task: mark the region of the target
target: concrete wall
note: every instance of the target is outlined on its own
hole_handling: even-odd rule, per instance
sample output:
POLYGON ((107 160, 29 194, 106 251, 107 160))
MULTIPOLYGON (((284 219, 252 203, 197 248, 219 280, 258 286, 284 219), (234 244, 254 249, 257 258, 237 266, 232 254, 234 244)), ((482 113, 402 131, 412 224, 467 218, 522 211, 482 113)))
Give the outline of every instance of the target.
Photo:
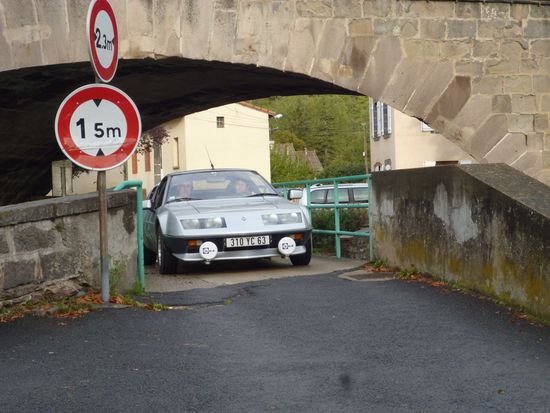
MULTIPOLYGON (((53 285, 69 280, 100 286, 99 237, 99 224, 97 200, 97 194, 86 194, 0 207, 0 304, 8 300, 27 299, 34 297, 53 285)), ((120 291, 132 288, 137 278, 136 198, 132 190, 108 194, 108 247, 111 260, 111 270, 121 276, 118 285, 120 291)))
POLYGON ((373 173, 372 181, 372 229, 375 255, 403 268, 413 268, 459 282, 466 286, 523 306, 540 315, 550 316, 550 188, 543 184, 503 164, 447 166, 373 173))

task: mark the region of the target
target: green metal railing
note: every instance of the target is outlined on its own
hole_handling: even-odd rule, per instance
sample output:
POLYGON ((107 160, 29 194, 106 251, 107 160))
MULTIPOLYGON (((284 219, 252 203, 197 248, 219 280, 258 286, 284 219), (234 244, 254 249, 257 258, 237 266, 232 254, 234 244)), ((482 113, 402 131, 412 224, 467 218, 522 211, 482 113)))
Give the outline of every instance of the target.
POLYGON ((136 180, 131 180, 129 181, 124 181, 113 188, 114 191, 133 188, 136 187, 137 197, 137 235, 138 269, 138 282, 140 289, 145 290, 144 269, 144 261, 143 238, 143 213, 142 202, 143 198, 142 189, 142 181, 136 180))
POLYGON ((330 178, 273 183, 275 187, 284 189, 284 197, 287 198, 288 189, 305 186, 307 205, 310 216, 310 221, 313 222, 313 218, 312 209, 334 209, 334 230, 317 229, 313 228, 313 234, 326 234, 335 236, 335 250, 337 258, 341 258, 341 243, 340 236, 344 235, 364 237, 369 237, 369 259, 372 259, 372 239, 370 235, 370 229, 371 215, 369 206, 371 194, 371 174, 358 175, 330 178), (340 219, 340 210, 348 208, 367 208, 368 212, 369 227, 369 231, 356 231, 356 232, 341 230, 340 219), (368 203, 340 203, 339 190, 339 184, 344 183, 357 182, 355 181, 367 182, 368 186, 368 203), (334 204, 311 204, 311 187, 316 184, 332 184, 334 191, 334 204))

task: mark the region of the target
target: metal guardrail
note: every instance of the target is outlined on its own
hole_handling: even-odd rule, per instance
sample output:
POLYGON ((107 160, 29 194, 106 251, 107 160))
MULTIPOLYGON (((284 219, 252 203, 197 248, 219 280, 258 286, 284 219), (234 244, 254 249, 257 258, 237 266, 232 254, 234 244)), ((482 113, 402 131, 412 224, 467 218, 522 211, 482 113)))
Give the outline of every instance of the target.
POLYGON ((136 188, 137 198, 137 247, 138 269, 138 282, 139 286, 143 291, 145 290, 144 269, 143 230, 143 213, 142 202, 143 198, 142 193, 142 181, 138 180, 132 180, 128 181, 124 181, 112 189, 116 191, 125 189, 136 188))
POLYGON ((326 234, 335 236, 335 249, 337 258, 341 258, 341 243, 340 236, 344 235, 365 237, 369 237, 369 260, 372 260, 372 241, 370 228, 371 216, 369 205, 371 196, 371 174, 358 175, 330 178, 272 183, 277 188, 283 188, 285 199, 289 189, 299 187, 305 187, 307 204, 311 222, 313 223, 313 219, 312 209, 334 209, 335 230, 326 230, 313 228, 313 234, 326 234), (341 230, 340 221, 340 210, 349 208, 368 208, 369 230, 356 232, 341 230), (356 181, 366 181, 368 185, 368 202, 360 204, 354 203, 340 203, 339 190, 339 184, 352 182, 356 181), (316 184, 332 184, 334 189, 334 204, 311 204, 311 187, 316 184))

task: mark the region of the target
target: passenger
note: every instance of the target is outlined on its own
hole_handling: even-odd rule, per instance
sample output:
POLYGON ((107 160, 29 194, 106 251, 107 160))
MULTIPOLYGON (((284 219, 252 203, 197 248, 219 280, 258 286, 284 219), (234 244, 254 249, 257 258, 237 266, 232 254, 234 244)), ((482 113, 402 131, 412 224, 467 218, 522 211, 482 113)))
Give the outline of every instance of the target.
POLYGON ((250 195, 252 192, 249 187, 248 183, 244 180, 240 179, 237 179, 234 184, 234 193, 238 195, 245 196, 250 195))

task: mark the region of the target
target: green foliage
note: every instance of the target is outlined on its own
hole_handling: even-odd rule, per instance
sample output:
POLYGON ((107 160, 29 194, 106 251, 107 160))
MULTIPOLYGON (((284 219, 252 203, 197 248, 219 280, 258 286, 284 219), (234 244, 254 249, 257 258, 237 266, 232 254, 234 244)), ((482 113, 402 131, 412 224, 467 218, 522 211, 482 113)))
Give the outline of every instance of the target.
POLYGON ((305 146, 305 142, 301 139, 296 136, 293 132, 286 130, 275 130, 271 136, 275 143, 292 143, 295 150, 303 150, 305 146))
POLYGON ((136 282, 133 287, 132 292, 131 290, 132 295, 136 296, 140 296, 144 295, 145 291, 144 286, 143 286, 138 282, 136 282))
POLYGON ((328 178, 344 176, 363 175, 367 173, 363 162, 359 163, 349 164, 333 164, 324 169, 322 173, 322 178, 328 178))
POLYGON ((311 179, 315 177, 315 172, 311 169, 307 163, 298 160, 294 160, 287 156, 280 154, 275 151, 271 151, 270 158, 271 156, 271 178, 272 182, 284 182, 298 180, 311 179))
POLYGON ((334 164, 364 164, 363 154, 365 137, 368 136, 368 98, 364 96, 332 95, 314 95, 306 96, 274 97, 253 101, 258 105, 283 114, 283 118, 270 120, 271 129, 277 129, 277 133, 284 131, 292 132, 298 139, 302 140, 307 148, 315 150, 324 167, 327 168, 334 164))
POLYGON ((407 279, 412 277, 413 276, 418 274, 418 272, 416 269, 412 268, 411 269, 407 268, 402 268, 404 269, 401 269, 395 274, 397 278, 402 279, 407 279))
MULTIPOLYGON (((340 209, 340 229, 346 231, 358 231, 364 224, 368 222, 368 209, 340 209)), ((313 227, 317 229, 331 230, 335 230, 335 218, 333 210, 325 209, 320 210, 314 210, 312 215, 313 227)))
POLYGON ((387 259, 378 259, 374 261, 373 266, 375 268, 383 268, 381 267, 387 268, 389 267, 389 263, 388 263, 387 259))
POLYGON ((119 291, 118 290, 119 284, 123 274, 125 271, 125 266, 123 262, 117 259, 113 259, 110 266, 109 271, 109 283, 110 295, 117 295, 119 291))

